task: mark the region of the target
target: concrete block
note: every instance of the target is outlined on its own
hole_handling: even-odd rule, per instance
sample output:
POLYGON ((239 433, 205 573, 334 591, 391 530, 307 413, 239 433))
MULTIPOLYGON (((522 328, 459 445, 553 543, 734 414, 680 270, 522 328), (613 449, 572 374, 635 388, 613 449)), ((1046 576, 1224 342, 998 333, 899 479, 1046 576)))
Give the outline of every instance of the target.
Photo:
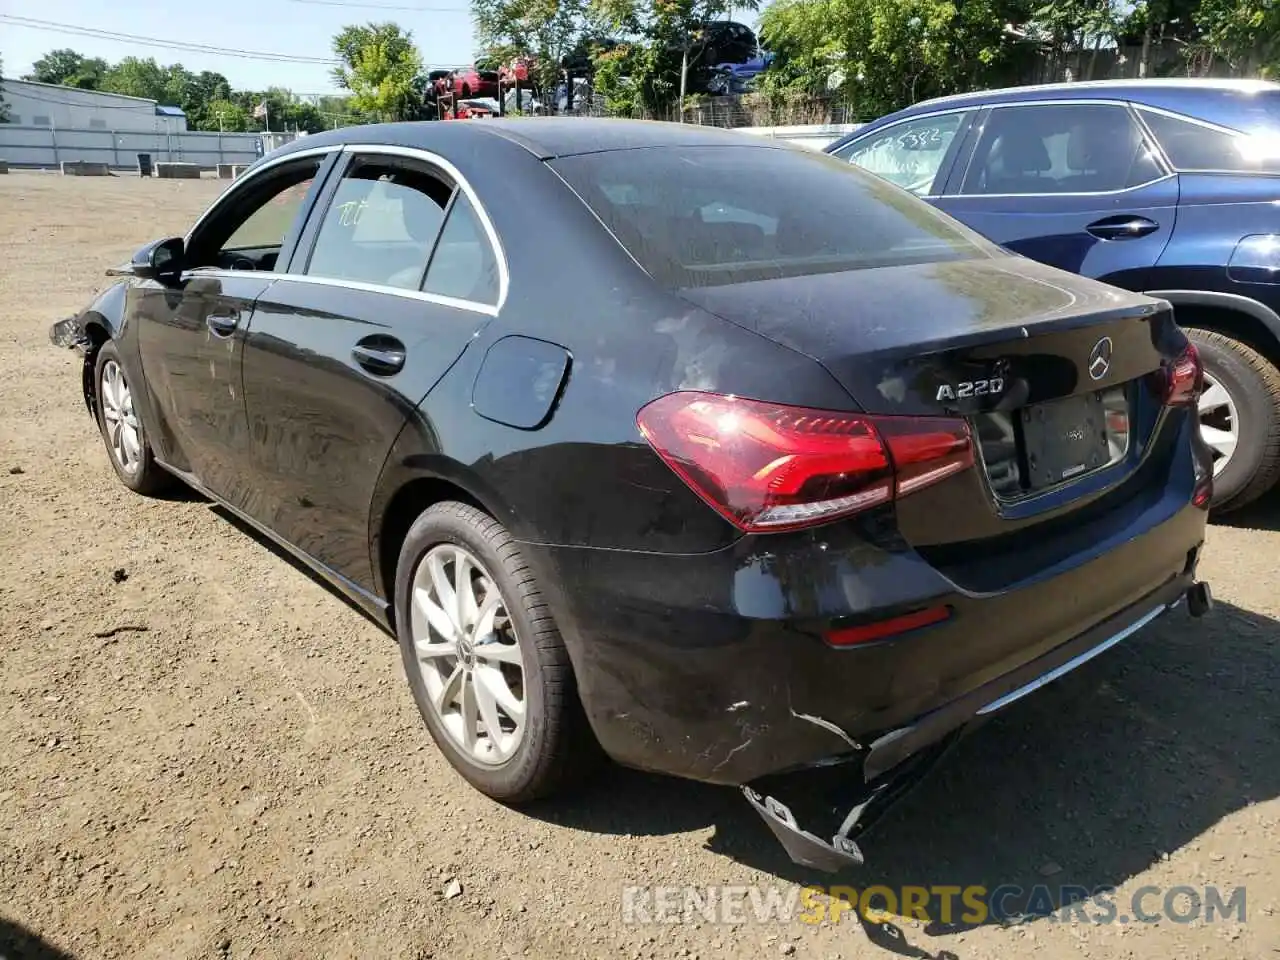
POLYGON ((238 177, 245 172, 249 165, 247 164, 231 164, 232 176, 234 178, 238 177))
POLYGON ((220 163, 216 165, 217 177, 220 179, 232 179, 235 175, 235 165, 227 163, 220 163))
POLYGON ((110 176, 109 164, 102 162, 76 161, 63 161, 60 165, 62 176, 110 176))
POLYGON ((0 158, 0 175, 7 175, 9 172, 9 168, 8 161, 0 158))
POLYGON ((179 179, 199 179, 201 175, 200 167, 195 164, 175 162, 162 162, 155 164, 156 176, 160 178, 179 179))

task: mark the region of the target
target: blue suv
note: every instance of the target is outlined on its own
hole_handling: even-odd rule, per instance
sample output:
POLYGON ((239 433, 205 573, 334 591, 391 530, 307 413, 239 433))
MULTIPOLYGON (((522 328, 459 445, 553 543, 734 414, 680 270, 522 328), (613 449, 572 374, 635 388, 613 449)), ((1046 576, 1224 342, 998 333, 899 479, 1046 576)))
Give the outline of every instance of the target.
POLYGON ((929 100, 875 121, 828 146, 825 151, 863 167, 924 198, 992 240, 1027 257, 1172 302, 1178 321, 1200 350, 1206 381, 1200 404, 1202 434, 1215 453, 1215 510, 1222 512, 1245 505, 1280 480, 1280 84, 1259 81, 1161 80, 1087 82, 1017 87, 929 100))

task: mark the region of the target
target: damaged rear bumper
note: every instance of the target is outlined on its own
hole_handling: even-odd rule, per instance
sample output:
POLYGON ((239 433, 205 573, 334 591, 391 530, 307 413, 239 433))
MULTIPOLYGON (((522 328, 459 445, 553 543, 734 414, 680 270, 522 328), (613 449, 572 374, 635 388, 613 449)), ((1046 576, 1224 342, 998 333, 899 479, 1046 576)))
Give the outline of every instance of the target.
POLYGON ((865 862, 858 839, 896 800, 921 781, 940 758, 975 723, 1070 672, 1133 635, 1185 600, 1192 616, 1202 616, 1213 607, 1208 585, 1194 581, 1190 573, 1170 581, 1151 595, 1041 657, 904 726, 873 739, 859 759, 765 778, 742 788, 748 802, 757 811, 797 864, 830 872, 865 862))
POLYGON ((1204 511, 1190 506, 1190 483, 1184 500, 1179 490, 1137 504, 1124 524, 1111 524, 1081 561, 997 593, 977 594, 961 591, 898 539, 878 547, 856 524, 834 524, 816 532, 753 538, 708 554, 675 555, 524 544, 545 588, 573 662, 581 702, 603 751, 622 765, 737 787, 771 775, 843 760, 864 763, 869 782, 972 717, 984 707, 1111 635, 1160 603, 1161 591, 1175 598, 1192 583, 1206 524, 1204 511), (872 642, 836 648, 823 632, 855 618, 874 620, 938 605, 950 610, 949 619, 872 642))

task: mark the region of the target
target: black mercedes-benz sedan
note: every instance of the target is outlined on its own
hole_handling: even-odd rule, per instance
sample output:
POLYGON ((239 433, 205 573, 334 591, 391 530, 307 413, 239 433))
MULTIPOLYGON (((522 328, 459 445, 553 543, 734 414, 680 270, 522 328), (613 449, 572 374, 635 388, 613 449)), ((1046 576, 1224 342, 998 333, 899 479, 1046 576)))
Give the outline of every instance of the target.
POLYGON ((410 688, 430 732, 457 771, 488 795, 513 804, 549 794, 603 755, 639 768, 739 786, 798 861, 827 868, 861 860, 856 835, 964 729, 1135 633, 1184 599, 1193 616, 1210 608, 1208 588, 1195 579, 1212 485, 1212 459, 1197 430, 1201 363, 1166 304, 1011 255, 900 188, 825 155, 717 129, 644 122, 548 119, 365 126, 304 138, 267 155, 242 174, 184 236, 146 245, 87 310, 54 326, 52 339, 84 351, 83 393, 122 482, 149 495, 178 477, 293 552, 398 636, 410 688), (846 792, 832 826, 815 825, 833 806, 816 800, 834 779, 846 792))

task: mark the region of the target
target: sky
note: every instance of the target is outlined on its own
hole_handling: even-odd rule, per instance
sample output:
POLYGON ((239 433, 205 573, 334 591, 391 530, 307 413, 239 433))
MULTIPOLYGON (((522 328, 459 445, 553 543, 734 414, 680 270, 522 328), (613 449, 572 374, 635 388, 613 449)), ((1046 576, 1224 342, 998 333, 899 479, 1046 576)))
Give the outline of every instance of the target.
MULTIPOLYGON (((392 20, 411 32, 428 68, 469 63, 474 57, 474 38, 468 0, 369 0, 361 6, 347 0, 327 0, 323 3, 297 0, 213 0, 204 4, 167 0, 0 0, 0 14, 163 40, 173 40, 239 50, 317 57, 332 57, 331 38, 348 24, 392 20)), ((87 56, 99 56, 113 62, 127 56, 153 57, 162 64, 178 62, 193 72, 209 70, 224 74, 235 89, 260 89, 278 85, 299 94, 337 92, 326 65, 267 61, 163 48, 110 39, 38 29, 0 19, 0 52, 6 77, 20 77, 29 72, 34 61, 50 50, 69 47, 87 56)))

